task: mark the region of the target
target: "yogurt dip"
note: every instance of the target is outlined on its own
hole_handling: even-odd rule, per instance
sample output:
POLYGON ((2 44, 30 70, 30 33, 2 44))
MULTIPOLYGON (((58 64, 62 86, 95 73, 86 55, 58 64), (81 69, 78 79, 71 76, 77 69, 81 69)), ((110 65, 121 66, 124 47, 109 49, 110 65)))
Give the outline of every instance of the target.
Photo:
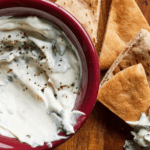
POLYGON ((68 134, 74 133, 73 125, 75 124, 75 116, 85 114, 73 109, 78 92, 82 73, 81 62, 76 49, 65 35, 64 32, 55 25, 45 20, 30 16, 26 18, 0 17, 0 96, 1 94, 0 103, 0 134, 5 136, 17 138, 21 142, 27 143, 33 147, 42 146, 45 142, 51 145, 51 142, 66 138, 63 136, 59 136, 58 133, 62 131, 68 134))
POLYGON ((134 128, 134 129, 135 130, 130 133, 134 136, 133 140, 135 141, 128 141, 127 139, 124 146, 125 150, 143 149, 145 150, 150 149, 150 107, 149 109, 149 116, 145 116, 147 115, 144 113, 142 113, 140 118, 139 121, 133 122, 127 121, 126 123, 130 125, 130 126, 134 128))

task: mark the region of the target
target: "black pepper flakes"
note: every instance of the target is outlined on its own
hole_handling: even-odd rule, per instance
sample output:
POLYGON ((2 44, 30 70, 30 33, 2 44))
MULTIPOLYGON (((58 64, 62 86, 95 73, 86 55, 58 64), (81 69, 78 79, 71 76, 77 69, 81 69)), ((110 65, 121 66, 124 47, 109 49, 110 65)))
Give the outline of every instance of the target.
POLYGON ((42 88, 41 90, 44 94, 44 89, 46 88, 42 88))
POLYGON ((60 89, 63 89, 63 86, 60 86, 60 89))
POLYGON ((24 32, 24 36, 27 36, 26 32, 24 32))
POLYGON ((8 68, 7 73, 9 73, 14 69, 9 69, 8 68))
POLYGON ((74 86, 75 84, 76 83, 72 83, 71 86, 74 86))
POLYGON ((21 47, 18 47, 18 50, 21 50, 21 47))

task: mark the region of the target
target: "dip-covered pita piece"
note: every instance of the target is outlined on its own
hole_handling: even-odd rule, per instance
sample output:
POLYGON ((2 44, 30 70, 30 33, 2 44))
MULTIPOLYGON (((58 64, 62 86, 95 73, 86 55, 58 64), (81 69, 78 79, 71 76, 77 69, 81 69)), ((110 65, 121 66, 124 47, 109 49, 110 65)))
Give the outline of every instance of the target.
POLYGON ((98 24, 100 12, 100 4, 101 0, 69 0, 56 0, 56 4, 60 5, 61 6, 71 13, 74 17, 78 19, 78 20, 83 26, 86 30, 90 36, 94 44, 95 45, 97 41, 97 36, 98 24))
POLYGON ((137 121, 139 118, 142 112, 144 112, 147 114, 149 108, 150 102, 150 93, 149 86, 147 81, 145 72, 143 66, 139 64, 130 67, 120 72, 114 76, 107 82, 106 82, 104 86, 100 88, 98 96, 98 100, 101 102, 113 112, 125 121, 137 121))
POLYGON ((112 64, 123 49, 125 45, 129 42, 138 31, 143 28, 148 30, 150 31, 149 25, 148 24, 141 11, 134 0, 113 0, 110 12, 105 36, 102 48, 100 55, 100 59, 99 63, 101 68, 101 70, 105 70, 109 69, 112 64))

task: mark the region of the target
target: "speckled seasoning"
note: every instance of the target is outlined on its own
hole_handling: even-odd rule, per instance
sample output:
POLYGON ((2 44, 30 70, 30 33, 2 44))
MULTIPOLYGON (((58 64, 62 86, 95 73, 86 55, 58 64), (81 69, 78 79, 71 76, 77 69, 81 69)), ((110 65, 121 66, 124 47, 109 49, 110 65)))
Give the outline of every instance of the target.
POLYGON ((83 113, 78 111, 72 111, 77 96, 82 73, 81 62, 76 49, 61 30, 53 24, 47 21, 31 16, 32 17, 22 18, 4 17, 0 18, 0 91, 1 98, 0 101, 0 134, 5 136, 17 138, 21 142, 25 142, 33 147, 42 146, 45 142, 50 143, 57 140, 66 138, 57 134, 62 130, 67 134, 74 133, 73 125, 76 123, 74 119, 76 115, 83 115, 83 113))

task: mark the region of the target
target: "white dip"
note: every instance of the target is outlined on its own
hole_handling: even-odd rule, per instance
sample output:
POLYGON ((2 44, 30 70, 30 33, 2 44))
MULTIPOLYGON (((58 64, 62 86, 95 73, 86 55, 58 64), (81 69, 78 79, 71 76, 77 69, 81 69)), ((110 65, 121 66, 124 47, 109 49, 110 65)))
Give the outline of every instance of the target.
POLYGON ((79 115, 84 114, 78 111, 72 111, 77 95, 79 87, 81 75, 81 63, 76 49, 75 48, 66 37, 64 33, 56 26, 49 22, 36 17, 20 18, 2 17, 0 20, 0 96, 0 134, 11 137, 16 137, 21 142, 25 142, 33 147, 42 146, 45 142, 50 144, 53 141, 66 138, 57 134, 61 131, 65 131, 66 134, 74 133, 73 124, 75 123, 73 119, 75 115, 79 115))
POLYGON ((141 149, 146 150, 150 150, 150 108, 149 111, 149 116, 147 117, 145 113, 142 113, 140 118, 139 121, 133 122, 127 121, 126 123, 130 125, 130 126, 134 128, 134 129, 135 130, 130 133, 134 136, 133 140, 135 141, 131 141, 127 140, 126 141, 124 146, 125 150, 138 150, 136 149, 141 150, 141 149))

